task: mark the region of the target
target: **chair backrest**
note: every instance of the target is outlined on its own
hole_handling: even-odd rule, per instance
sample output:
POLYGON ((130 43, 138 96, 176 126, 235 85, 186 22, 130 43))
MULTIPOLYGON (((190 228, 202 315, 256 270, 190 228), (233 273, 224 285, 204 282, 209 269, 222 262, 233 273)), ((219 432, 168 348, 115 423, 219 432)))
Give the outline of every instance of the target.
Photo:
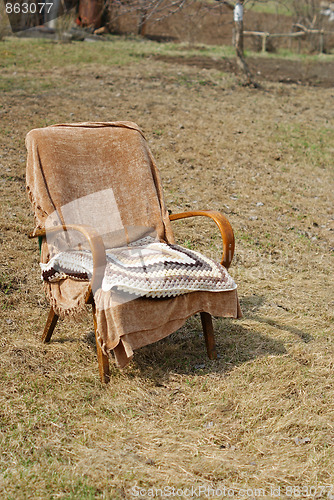
POLYGON ((131 122, 114 122, 112 123, 85 123, 56 125, 33 130, 27 134, 26 143, 28 152, 27 169, 27 189, 34 208, 37 228, 43 228, 48 217, 57 210, 62 218, 62 208, 76 200, 87 198, 97 193, 95 197, 100 203, 97 212, 105 213, 105 192, 112 191, 123 226, 142 227, 152 228, 160 240, 174 241, 167 211, 165 207, 159 173, 145 139, 137 125, 131 122), (104 196, 99 197, 98 192, 103 192, 104 196))

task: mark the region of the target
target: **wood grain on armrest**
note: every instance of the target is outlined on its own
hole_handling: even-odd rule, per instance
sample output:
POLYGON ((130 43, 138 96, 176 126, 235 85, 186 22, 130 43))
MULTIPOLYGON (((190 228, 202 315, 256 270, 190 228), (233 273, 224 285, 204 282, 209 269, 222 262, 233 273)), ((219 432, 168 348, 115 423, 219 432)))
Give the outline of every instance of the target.
POLYGON ((220 231, 222 237, 223 245, 223 254, 222 258, 221 263, 225 268, 229 268, 234 254, 235 243, 233 230, 228 220, 224 215, 217 211, 208 211, 193 211, 185 212, 177 214, 170 214, 169 218, 171 221, 176 220, 197 216, 205 216, 211 218, 217 225, 220 231))

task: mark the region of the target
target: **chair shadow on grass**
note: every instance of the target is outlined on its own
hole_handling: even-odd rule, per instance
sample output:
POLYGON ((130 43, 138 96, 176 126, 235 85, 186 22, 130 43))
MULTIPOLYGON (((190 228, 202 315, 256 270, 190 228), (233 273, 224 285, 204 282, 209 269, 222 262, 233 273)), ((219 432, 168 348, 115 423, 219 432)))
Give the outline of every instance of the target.
MULTIPOLYGON (((156 343, 142 348, 135 352, 133 363, 142 375, 155 378, 166 375, 170 372, 184 374, 227 373, 237 366, 264 356, 278 356, 288 354, 282 341, 262 334, 251 327, 245 327, 237 320, 226 318, 213 319, 217 347, 218 359, 210 361, 207 357, 203 335, 200 322, 199 314, 187 320, 184 326, 176 332, 156 343)), ((257 313, 266 298, 254 295, 249 297, 245 297, 240 300, 243 317, 260 323, 264 323, 297 336, 306 343, 313 339, 310 335, 296 328, 282 324, 275 320, 262 316, 257 313)))
MULTIPOLYGON (((313 340, 313 337, 309 334, 295 327, 290 326, 282 324, 277 321, 270 318, 260 316, 253 313, 257 312, 265 300, 265 297, 263 296, 252 295, 252 296, 242 298, 240 302, 244 317, 254 320, 260 323, 264 323, 283 331, 286 331, 293 334, 297 336, 306 343, 307 343, 313 340)), ((276 304, 278 308, 280 308, 286 311, 290 311, 287 307, 280 305, 276 304)))
MULTIPOLYGON (((155 380, 171 372, 181 374, 227 373, 235 367, 264 356, 279 356, 287 353, 282 341, 260 333, 255 328, 243 326, 240 321, 228 318, 213 318, 218 358, 212 361, 208 359, 199 314, 187 319, 187 323, 176 332, 157 342, 144 347, 135 351, 134 359, 130 366, 129 370, 139 371, 141 375, 155 380)), ((305 342, 310 342, 313 338, 308 334, 297 328, 282 324, 275 320, 258 314, 259 310, 265 301, 265 297, 256 295, 243 297, 240 301, 243 317, 293 334, 305 342)), ((91 330, 88 334, 80 338, 54 338, 53 342, 63 343, 68 342, 84 342, 96 350, 94 331, 91 330)))

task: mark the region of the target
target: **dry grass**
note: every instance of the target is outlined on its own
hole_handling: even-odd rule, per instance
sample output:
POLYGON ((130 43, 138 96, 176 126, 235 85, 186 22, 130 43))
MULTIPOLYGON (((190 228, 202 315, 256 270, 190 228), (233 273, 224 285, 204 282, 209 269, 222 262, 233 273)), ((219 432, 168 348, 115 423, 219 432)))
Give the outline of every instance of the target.
MULTIPOLYGON (((334 405, 333 398, 333 239, 333 177, 332 162, 334 133, 332 108, 333 90, 269 83, 260 91, 241 87, 234 76, 194 67, 168 64, 133 53, 132 44, 71 44, 66 46, 9 39, 0 46, 3 95, 1 99, 1 256, 1 342, 0 431, 1 449, 0 496, 5 499, 55 499, 132 498, 131 487, 205 486, 234 488, 234 498, 246 498, 238 488, 251 488, 247 498, 257 497, 255 489, 264 488, 265 497, 270 499, 270 487, 281 488, 281 498, 288 498, 289 486, 318 486, 317 495, 322 498, 320 486, 333 484, 334 405), (48 309, 40 284, 36 243, 25 238, 32 225, 31 210, 25 195, 25 134, 32 128, 65 121, 112 120, 133 119, 145 130, 161 171, 168 207, 174 211, 191 208, 215 208, 227 214, 236 232, 237 254, 230 273, 237 279, 244 317, 241 321, 215 320, 219 357, 216 362, 207 361, 198 318, 192 318, 180 331, 159 343, 139 350, 132 365, 122 373, 114 369, 110 385, 105 389, 98 381, 92 326, 89 316, 81 324, 61 323, 50 346, 41 346, 39 338, 48 309), (81 50, 86 62, 78 62, 81 50)), ((174 223, 180 241, 218 257, 219 240, 209 222, 174 223)), ((154 52, 155 45, 142 44, 144 53, 154 52)))

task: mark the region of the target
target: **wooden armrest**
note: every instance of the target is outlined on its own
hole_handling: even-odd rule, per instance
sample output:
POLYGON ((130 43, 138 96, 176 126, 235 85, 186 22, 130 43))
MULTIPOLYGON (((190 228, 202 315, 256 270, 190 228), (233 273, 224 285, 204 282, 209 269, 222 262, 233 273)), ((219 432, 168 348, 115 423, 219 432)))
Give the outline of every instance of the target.
POLYGON ((220 231, 222 237, 223 245, 223 254, 222 258, 221 263, 227 270, 230 265, 233 258, 235 245, 234 234, 231 225, 228 220, 224 215, 217 211, 191 211, 177 214, 170 214, 169 217, 171 221, 190 217, 199 216, 205 216, 210 218, 214 220, 218 227, 220 231))
POLYGON ((48 234, 71 230, 79 232, 84 235, 88 242, 92 253, 93 263, 93 274, 90 283, 90 287, 93 293, 101 287, 106 264, 106 257, 104 244, 102 238, 95 229, 89 226, 68 224, 70 225, 61 225, 50 228, 41 230, 36 230, 28 235, 29 238, 40 237, 46 236, 48 234))

